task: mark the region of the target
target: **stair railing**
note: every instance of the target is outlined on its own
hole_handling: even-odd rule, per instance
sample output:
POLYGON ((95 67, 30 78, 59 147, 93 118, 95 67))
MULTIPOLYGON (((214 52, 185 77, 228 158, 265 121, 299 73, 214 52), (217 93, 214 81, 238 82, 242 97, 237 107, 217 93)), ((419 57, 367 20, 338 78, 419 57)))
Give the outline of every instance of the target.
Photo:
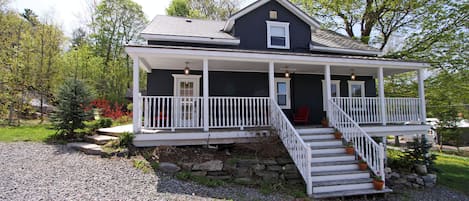
POLYGON ((383 181, 385 180, 384 165, 384 158, 385 154, 384 147, 382 143, 377 143, 360 127, 358 123, 353 120, 347 113, 334 102, 331 100, 329 100, 329 118, 331 125, 337 129, 342 133, 345 140, 352 143, 355 150, 358 155, 363 160, 367 163, 369 167, 375 175, 380 176, 383 181))
POLYGON ((282 110, 274 100, 270 100, 271 109, 270 114, 272 127, 276 132, 283 143, 288 152, 302 176, 306 184, 307 190, 307 194, 310 195, 312 194, 311 167, 311 160, 312 156, 311 152, 311 148, 309 144, 305 143, 297 131, 286 116, 282 110))

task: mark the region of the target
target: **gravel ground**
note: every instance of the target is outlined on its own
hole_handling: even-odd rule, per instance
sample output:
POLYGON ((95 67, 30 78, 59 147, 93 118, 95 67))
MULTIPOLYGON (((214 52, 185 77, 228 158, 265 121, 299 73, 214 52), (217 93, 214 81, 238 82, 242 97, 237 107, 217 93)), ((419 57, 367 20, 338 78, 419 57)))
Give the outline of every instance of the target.
POLYGON ((61 145, 48 145, 37 143, 0 143, 0 200, 110 200, 217 200, 222 199, 245 200, 292 200, 284 195, 274 195, 266 196, 253 189, 236 186, 211 188, 188 182, 180 181, 167 176, 150 173, 145 173, 133 167, 130 160, 122 159, 105 159, 95 156, 91 156, 70 150, 61 145))
MULTIPOLYGON (((281 200, 292 200, 292 198, 284 195, 263 195, 254 189, 235 186, 230 186, 211 188, 188 182, 176 180, 171 177, 159 174, 145 173, 132 167, 131 161, 126 159, 105 159, 95 156, 91 156, 69 150, 65 146, 57 145, 48 145, 37 143, 0 143, 0 200, 103 200, 209 200, 221 200, 225 199, 240 200, 266 200, 270 201, 281 200)), ((468 197, 461 193, 453 191, 445 187, 438 186, 430 189, 420 190, 394 189, 395 193, 389 194, 386 198, 377 196, 370 199, 377 200, 399 201, 403 200, 416 201, 469 201, 468 197)), ((348 201, 363 200, 364 196, 347 198, 348 201)))

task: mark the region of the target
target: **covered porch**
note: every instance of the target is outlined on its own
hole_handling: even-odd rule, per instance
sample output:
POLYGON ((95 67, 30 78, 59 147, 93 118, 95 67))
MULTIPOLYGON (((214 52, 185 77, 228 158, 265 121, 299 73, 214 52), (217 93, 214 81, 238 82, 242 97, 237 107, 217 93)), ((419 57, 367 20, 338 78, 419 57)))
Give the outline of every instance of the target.
POLYGON ((339 56, 290 53, 278 53, 255 51, 197 48, 157 46, 128 46, 126 50, 134 60, 134 83, 133 87, 134 107, 134 132, 138 134, 154 130, 171 131, 192 129, 207 132, 214 129, 245 129, 271 126, 271 104, 278 104, 291 121, 299 108, 306 106, 309 110, 307 125, 319 124, 320 119, 329 116, 328 100, 333 102, 359 124, 377 127, 387 125, 384 129, 373 129, 385 132, 406 130, 395 126, 409 124, 425 124, 425 103, 423 87, 423 69, 427 64, 386 59, 355 56, 339 56), (417 70, 419 83, 419 98, 384 98, 384 76, 417 70), (149 74, 148 95, 142 96, 139 92, 139 76, 138 69, 144 69, 149 74), (166 80, 166 82, 152 82, 152 80, 166 80))

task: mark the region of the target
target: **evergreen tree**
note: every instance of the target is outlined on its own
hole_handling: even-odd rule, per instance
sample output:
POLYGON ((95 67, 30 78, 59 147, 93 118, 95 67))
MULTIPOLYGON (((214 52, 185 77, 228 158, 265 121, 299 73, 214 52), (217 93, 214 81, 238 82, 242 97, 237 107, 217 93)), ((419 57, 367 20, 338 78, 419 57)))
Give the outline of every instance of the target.
POLYGON ((80 129, 85 127, 84 122, 90 116, 89 112, 85 111, 85 107, 88 106, 92 98, 89 90, 85 87, 84 83, 78 80, 70 79, 65 81, 63 85, 61 86, 57 95, 57 109, 52 118, 54 125, 57 130, 58 136, 62 138, 69 138, 74 136, 76 129, 80 129))

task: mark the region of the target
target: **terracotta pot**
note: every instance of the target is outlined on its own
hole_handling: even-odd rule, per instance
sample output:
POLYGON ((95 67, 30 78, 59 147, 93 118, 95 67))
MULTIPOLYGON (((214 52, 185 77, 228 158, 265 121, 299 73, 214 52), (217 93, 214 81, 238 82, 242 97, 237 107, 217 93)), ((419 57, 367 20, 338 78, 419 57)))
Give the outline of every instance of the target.
POLYGON ((358 166, 359 164, 359 169, 362 170, 362 171, 367 169, 368 167, 366 162, 359 162, 358 166))
POLYGON ((377 180, 373 180, 373 183, 374 189, 378 190, 382 190, 384 186, 384 181, 377 180))
POLYGON ((352 155, 354 154, 354 148, 352 147, 346 147, 346 153, 352 155))
POLYGON ((342 137, 342 133, 337 131, 337 132, 334 133, 335 139, 341 139, 342 137))
POLYGON ((329 122, 326 120, 321 120, 321 124, 323 128, 328 128, 329 126, 329 122))

